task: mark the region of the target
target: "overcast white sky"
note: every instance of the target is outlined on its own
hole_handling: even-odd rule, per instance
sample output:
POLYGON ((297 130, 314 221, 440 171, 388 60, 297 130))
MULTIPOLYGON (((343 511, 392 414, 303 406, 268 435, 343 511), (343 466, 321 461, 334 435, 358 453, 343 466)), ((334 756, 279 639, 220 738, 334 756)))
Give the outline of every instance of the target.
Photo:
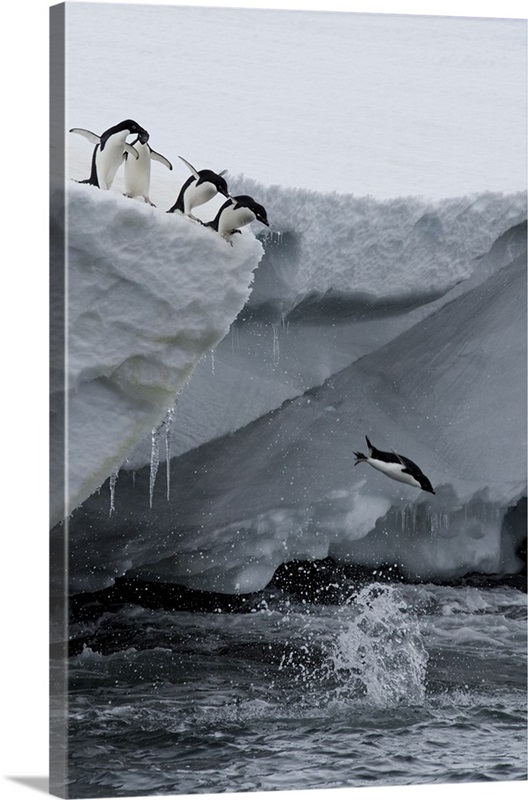
POLYGON ((488 190, 515 191, 526 187, 526 25, 521 21, 451 17, 174 7, 74 3, 68 13, 68 89, 69 127, 82 126, 100 132, 121 119, 133 116, 150 131, 153 146, 173 159, 176 151, 201 165, 241 172, 264 183, 382 197, 420 194, 435 198, 488 190))

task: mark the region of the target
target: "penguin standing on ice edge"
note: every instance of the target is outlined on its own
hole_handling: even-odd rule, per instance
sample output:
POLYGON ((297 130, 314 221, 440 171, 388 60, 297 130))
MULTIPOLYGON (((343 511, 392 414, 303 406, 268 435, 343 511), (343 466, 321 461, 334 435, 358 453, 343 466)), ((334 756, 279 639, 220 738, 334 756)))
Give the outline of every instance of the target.
POLYGON ((183 157, 177 156, 184 162, 193 175, 184 183, 174 204, 166 213, 172 213, 179 212, 187 216, 196 221, 202 222, 192 215, 192 210, 196 207, 202 205, 210 200, 219 193, 229 198, 229 196, 227 184, 223 176, 227 170, 223 170, 219 173, 206 169, 198 171, 183 157))
POLYGON ((142 142, 139 134, 130 144, 138 153, 138 158, 131 158, 127 152, 124 153, 125 165, 124 170, 125 196, 130 198, 139 197, 143 197, 144 201, 152 206, 156 205, 150 199, 151 161, 157 161, 162 164, 170 170, 174 168, 167 158, 153 150, 147 142, 142 142))
POLYGON ((269 227, 266 210, 250 196, 244 195, 231 197, 221 206, 214 220, 210 221, 207 225, 215 230, 225 238, 227 238, 236 233, 240 233, 240 228, 256 220, 269 227))
POLYGON ((80 128, 72 128, 69 132, 81 135, 95 146, 92 157, 91 173, 89 178, 78 182, 88 184, 106 190, 110 189, 118 169, 123 162, 125 152, 135 159, 139 157, 137 150, 125 141, 127 136, 137 133, 140 143, 145 144, 149 138, 149 133, 133 120, 127 119, 108 129, 100 136, 86 129, 80 128))
POLYGON ((355 465, 362 463, 367 463, 387 476, 395 480, 434 494, 436 494, 429 480, 415 463, 406 457, 394 452, 387 452, 379 450, 371 444, 367 436, 366 437, 369 455, 367 456, 359 452, 354 453, 356 457, 355 465))

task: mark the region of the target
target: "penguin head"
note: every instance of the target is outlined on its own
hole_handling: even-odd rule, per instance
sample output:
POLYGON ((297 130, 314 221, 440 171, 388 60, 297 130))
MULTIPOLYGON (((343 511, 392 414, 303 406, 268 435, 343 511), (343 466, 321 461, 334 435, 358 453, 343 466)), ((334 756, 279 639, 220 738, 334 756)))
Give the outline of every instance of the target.
POLYGON ((201 170, 199 174, 199 179, 197 183, 202 183, 206 182, 212 184, 216 188, 217 192, 228 198, 230 196, 226 180, 222 176, 222 174, 218 174, 210 170, 201 170))
POLYGON ((218 192, 227 198, 229 197, 229 193, 227 183, 223 177, 219 174, 217 175, 215 174, 214 184, 216 187, 218 192))
POLYGON ((263 224, 269 227, 269 222, 267 218, 267 213, 263 206, 257 203, 256 202, 252 210, 254 211, 257 220, 263 224))
POLYGON ((233 198, 237 205, 240 206, 246 207, 254 213, 256 220, 269 227, 269 223, 266 211, 264 207, 249 196, 242 195, 233 198))
POLYGON ((129 130, 130 134, 136 133, 138 137, 141 144, 146 144, 149 139, 149 133, 143 128, 134 120, 129 119, 122 122, 120 126, 122 130, 129 130))
POLYGON ((435 494, 435 492, 430 481, 425 475, 422 474, 416 477, 418 481, 422 490, 430 493, 435 494))

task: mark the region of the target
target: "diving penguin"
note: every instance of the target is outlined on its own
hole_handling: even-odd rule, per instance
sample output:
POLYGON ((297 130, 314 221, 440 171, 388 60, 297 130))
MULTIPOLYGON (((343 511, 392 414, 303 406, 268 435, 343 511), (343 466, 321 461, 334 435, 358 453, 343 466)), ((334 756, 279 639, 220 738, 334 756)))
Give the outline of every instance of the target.
POLYGON ((387 476, 393 479, 434 494, 434 490, 429 480, 415 463, 406 457, 394 452, 387 452, 379 450, 372 445, 367 436, 366 437, 369 455, 367 456, 359 452, 354 453, 356 457, 355 465, 362 463, 367 463, 387 476))
POLYGON ((133 120, 129 119, 121 122, 107 130, 100 136, 88 130, 80 128, 71 128, 70 132, 82 135, 95 146, 92 157, 92 164, 90 178, 78 182, 96 186, 105 190, 110 189, 118 169, 123 161, 125 152, 135 159, 139 159, 139 154, 126 140, 127 136, 136 133, 141 143, 145 144, 149 138, 148 132, 133 120))
POLYGON ((129 144, 138 152, 138 158, 130 158, 126 151, 124 155, 125 163, 124 170, 125 196, 132 198, 135 197, 143 197, 144 201, 154 206, 149 196, 151 173, 151 160, 158 161, 170 170, 174 169, 169 160, 162 155, 153 150, 147 142, 142 143, 139 134, 136 139, 129 144))
POLYGON ((263 206, 258 203, 249 196, 245 195, 238 195, 240 196, 231 197, 221 206, 214 220, 211 221, 206 225, 219 232, 225 239, 236 233, 240 233, 240 228, 256 220, 269 227, 266 211, 263 206))
POLYGON ((223 170, 218 174, 211 170, 206 169, 198 171, 185 159, 179 155, 180 160, 184 162, 190 170, 192 175, 182 186, 176 201, 166 213, 173 213, 177 211, 197 221, 202 222, 192 215, 192 209, 207 202, 220 193, 226 197, 229 197, 227 184, 223 176, 227 170, 223 170))

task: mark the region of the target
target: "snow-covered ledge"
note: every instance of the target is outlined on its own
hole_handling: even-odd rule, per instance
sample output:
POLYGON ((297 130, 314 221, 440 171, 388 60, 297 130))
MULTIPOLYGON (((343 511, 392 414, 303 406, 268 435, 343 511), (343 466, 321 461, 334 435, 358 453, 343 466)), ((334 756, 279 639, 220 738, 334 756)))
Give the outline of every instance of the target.
MULTIPOLYGON (((233 238, 232 246, 211 230, 178 215, 170 214, 116 194, 71 182, 67 191, 67 220, 65 322, 66 465, 63 476, 60 463, 53 466, 51 476, 51 526, 67 516, 119 468, 135 445, 155 426, 159 424, 201 357, 222 339, 249 296, 254 271, 263 255, 263 247, 248 229, 233 238)), ((52 201, 52 224, 60 236, 61 214, 55 214, 52 201)))

